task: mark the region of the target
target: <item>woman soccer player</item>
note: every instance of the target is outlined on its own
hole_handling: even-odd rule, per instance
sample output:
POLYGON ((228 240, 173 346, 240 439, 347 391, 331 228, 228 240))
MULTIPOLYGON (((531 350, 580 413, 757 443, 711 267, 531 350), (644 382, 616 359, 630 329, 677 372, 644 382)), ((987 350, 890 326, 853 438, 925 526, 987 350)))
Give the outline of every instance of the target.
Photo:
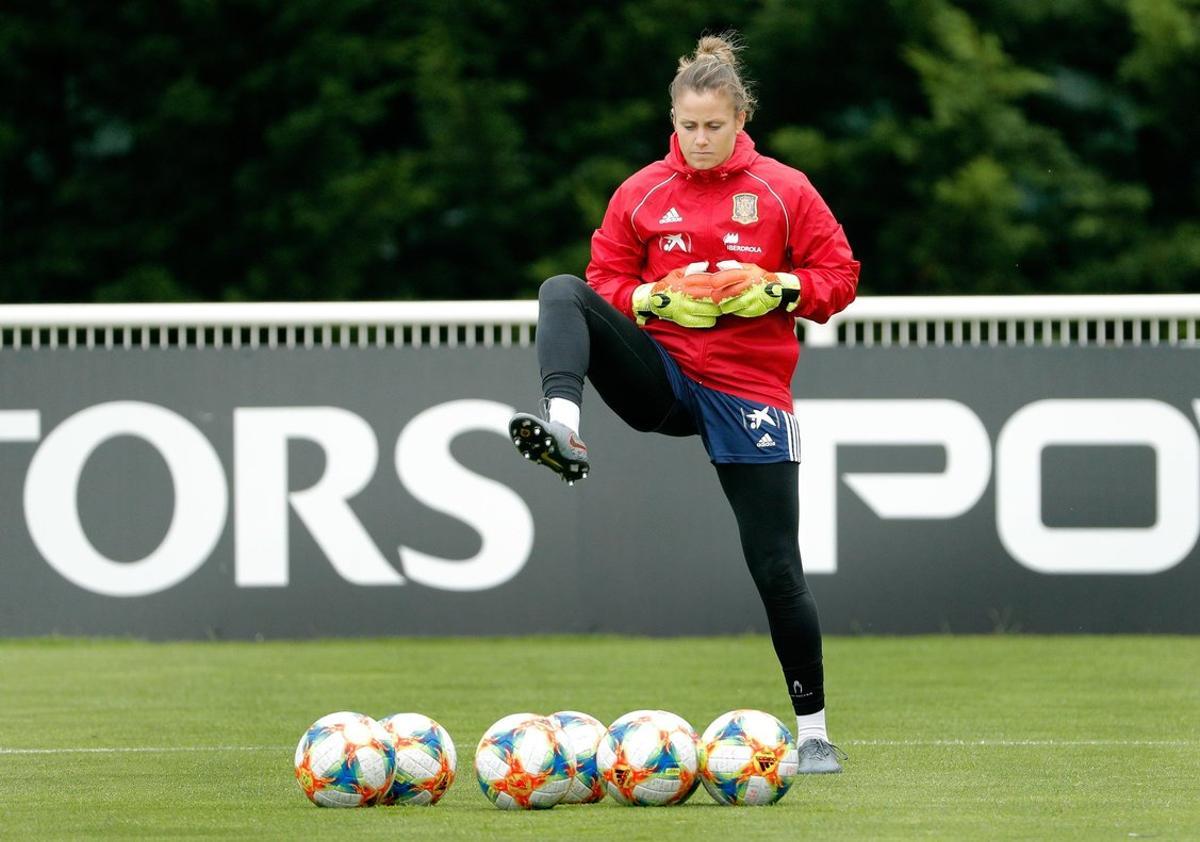
POLYGON ((841 772, 842 753, 830 743, 826 728, 821 635, 815 602, 805 582, 798 544, 798 437, 790 385, 798 354, 794 318, 824 322, 854 300, 859 268, 839 223, 803 173, 758 153, 744 129, 755 103, 740 75, 734 36, 702 37, 693 56, 682 58, 669 89, 674 131, 666 157, 638 171, 617 189, 593 238, 586 282, 569 274, 552 277, 540 287, 537 347, 544 397, 542 417, 518 412, 509 426, 517 450, 573 482, 589 472, 588 451, 579 434, 584 377, 618 416, 637 430, 675 436, 700 435, 737 521, 744 557, 765 607, 773 643, 796 714, 801 773, 841 772))

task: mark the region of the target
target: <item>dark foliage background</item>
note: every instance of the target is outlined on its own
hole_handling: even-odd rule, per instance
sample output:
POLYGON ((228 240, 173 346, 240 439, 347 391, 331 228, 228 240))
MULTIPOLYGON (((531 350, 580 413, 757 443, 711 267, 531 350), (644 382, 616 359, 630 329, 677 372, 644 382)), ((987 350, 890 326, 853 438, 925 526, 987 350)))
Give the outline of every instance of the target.
POLYGON ((613 0, 604 4, 564 0, 388 0, 129 0, 117 3, 11 0, 0 11, 0 301, 61 301, 502 298, 531 296, 542 278, 558 271, 583 272, 591 232, 618 182, 663 153, 670 130, 666 89, 676 62, 702 33, 737 28, 749 44, 744 57, 762 103, 749 128, 761 150, 806 171, 845 225, 863 265, 862 291, 877 294, 1200 291, 1200 0, 613 0))

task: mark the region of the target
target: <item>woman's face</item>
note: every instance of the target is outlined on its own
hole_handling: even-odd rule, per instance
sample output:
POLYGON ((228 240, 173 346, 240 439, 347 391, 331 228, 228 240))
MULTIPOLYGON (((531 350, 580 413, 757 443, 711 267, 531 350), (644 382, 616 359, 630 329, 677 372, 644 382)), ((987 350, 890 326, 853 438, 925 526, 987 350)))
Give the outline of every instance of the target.
POLYGON ((746 117, 745 112, 736 113, 729 95, 723 91, 703 91, 685 90, 676 100, 672 110, 673 124, 684 157, 689 166, 701 170, 713 168, 725 162, 733 152, 737 133, 743 129, 746 117))

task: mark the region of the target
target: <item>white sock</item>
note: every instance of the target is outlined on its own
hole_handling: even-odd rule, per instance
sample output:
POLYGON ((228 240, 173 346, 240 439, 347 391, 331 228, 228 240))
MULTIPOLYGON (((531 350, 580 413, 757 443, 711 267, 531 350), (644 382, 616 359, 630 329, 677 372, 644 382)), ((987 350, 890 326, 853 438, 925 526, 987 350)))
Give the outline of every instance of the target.
POLYGON ((553 397, 548 399, 548 420, 563 424, 576 433, 579 433, 581 411, 579 405, 565 398, 553 397))
POLYGON ((821 710, 815 713, 806 715, 797 715, 797 722, 796 745, 800 745, 807 740, 815 738, 829 742, 826 726, 825 709, 821 710))

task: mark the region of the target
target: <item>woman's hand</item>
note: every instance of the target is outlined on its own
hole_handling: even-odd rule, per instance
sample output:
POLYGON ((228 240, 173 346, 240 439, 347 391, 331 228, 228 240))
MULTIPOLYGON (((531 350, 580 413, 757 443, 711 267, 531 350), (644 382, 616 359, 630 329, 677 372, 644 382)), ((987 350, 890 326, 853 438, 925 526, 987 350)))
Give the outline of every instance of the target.
POLYGON ((690 328, 706 328, 714 326, 721 313, 719 303, 722 298, 714 298, 719 292, 715 291, 712 274, 704 271, 708 263, 699 263, 671 271, 659 281, 640 285, 633 291, 632 306, 639 325, 644 325, 647 319, 652 316, 665 319, 690 328))
POLYGON ((799 279, 793 274, 767 271, 754 264, 742 263, 739 268, 725 269, 713 275, 713 283, 727 283, 732 289, 741 284, 741 289, 735 294, 725 296, 718 302, 722 314, 731 314, 746 318, 758 317, 781 307, 785 308, 786 312, 791 312, 798 306, 801 289, 799 279), (729 276, 723 282, 722 276, 729 276))

